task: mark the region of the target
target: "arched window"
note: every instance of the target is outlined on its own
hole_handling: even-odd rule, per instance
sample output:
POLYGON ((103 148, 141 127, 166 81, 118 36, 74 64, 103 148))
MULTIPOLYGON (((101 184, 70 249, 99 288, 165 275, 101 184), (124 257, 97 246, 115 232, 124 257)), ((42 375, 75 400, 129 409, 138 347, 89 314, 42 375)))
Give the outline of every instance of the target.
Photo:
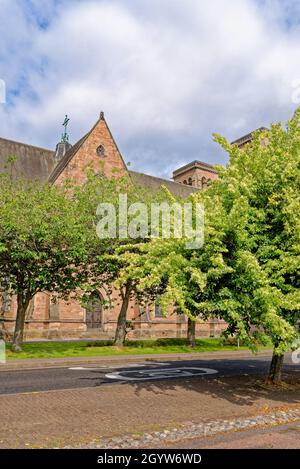
POLYGON ((208 182, 206 178, 204 177, 203 176, 201 181, 202 183, 202 189, 206 189, 208 186, 208 182))
POLYGON ((187 186, 187 180, 185 180, 184 179, 183 184, 186 184, 187 186))
POLYGON ((103 305, 104 301, 102 295, 97 291, 93 291, 90 295, 86 304, 86 324, 88 329, 102 328, 104 322, 103 305))
POLYGON ((140 305, 139 306, 139 317, 142 322, 149 322, 149 317, 148 304, 142 304, 140 305))
POLYGON ((164 316, 162 311, 162 307, 160 303, 160 299, 161 298, 157 297, 155 303, 155 307, 154 311, 155 315, 155 318, 160 318, 164 316))
POLYGON ((104 158, 106 156, 105 151, 105 149, 103 145, 99 145, 96 150, 97 155, 102 158, 104 158))
POLYGON ((53 295, 50 296, 49 315, 49 319, 55 321, 55 320, 59 320, 59 302, 58 298, 53 295))
POLYGON ((188 179, 188 185, 192 186, 193 184, 192 178, 190 176, 188 179))

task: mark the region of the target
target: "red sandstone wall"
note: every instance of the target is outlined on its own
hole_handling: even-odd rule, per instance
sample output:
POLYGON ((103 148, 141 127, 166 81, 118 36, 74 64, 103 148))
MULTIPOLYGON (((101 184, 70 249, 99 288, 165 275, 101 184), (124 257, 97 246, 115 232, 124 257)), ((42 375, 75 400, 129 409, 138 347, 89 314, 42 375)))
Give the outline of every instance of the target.
POLYGON ((60 184, 66 179, 71 178, 78 184, 82 184, 86 178, 86 172, 88 168, 92 168, 96 172, 102 172, 108 177, 117 177, 125 174, 127 170, 121 155, 113 139, 105 120, 101 119, 97 123, 87 138, 64 170, 56 180, 56 184, 60 184), (103 157, 97 155, 97 149, 101 144, 104 148, 105 152, 105 156, 103 157))
POLYGON ((212 180, 212 181, 217 179, 218 175, 214 172, 211 171, 198 168, 191 168, 184 172, 185 173, 180 174, 174 178, 175 182, 182 183, 182 184, 190 178, 192 179, 193 185, 192 183, 193 186, 201 189, 202 187, 202 178, 205 177, 208 181, 208 179, 212 180))

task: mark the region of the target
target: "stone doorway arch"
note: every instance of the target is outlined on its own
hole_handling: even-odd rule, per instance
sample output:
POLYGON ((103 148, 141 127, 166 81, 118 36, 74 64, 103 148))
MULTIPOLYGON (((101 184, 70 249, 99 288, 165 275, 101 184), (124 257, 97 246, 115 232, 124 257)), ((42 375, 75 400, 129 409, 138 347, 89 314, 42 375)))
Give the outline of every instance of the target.
POLYGON ((86 304, 86 321, 87 329, 99 329, 103 328, 104 317, 103 310, 103 297, 97 290, 91 293, 89 298, 86 304))

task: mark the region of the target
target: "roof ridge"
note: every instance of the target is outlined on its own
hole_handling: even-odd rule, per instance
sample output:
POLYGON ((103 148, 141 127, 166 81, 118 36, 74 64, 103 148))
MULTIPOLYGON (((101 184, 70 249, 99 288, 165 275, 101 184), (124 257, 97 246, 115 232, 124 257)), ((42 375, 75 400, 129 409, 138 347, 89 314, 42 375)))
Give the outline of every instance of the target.
POLYGON ((192 193, 197 192, 200 188, 183 184, 173 181, 170 179, 165 179, 147 174, 129 170, 129 175, 133 180, 137 182, 138 185, 143 185, 148 186, 147 182, 149 182, 151 187, 155 186, 159 187, 164 186, 169 190, 180 195, 185 193, 185 195, 189 195, 192 193))
POLYGON ((208 163, 198 160, 193 160, 193 161, 184 165, 173 171, 173 176, 177 175, 182 172, 189 168, 198 164, 203 166, 205 168, 212 172, 217 173, 217 172, 215 168, 216 165, 211 165, 213 164, 208 163))
POLYGON ((44 151, 46 151, 50 153, 55 153, 54 150, 52 150, 42 147, 34 145, 33 145, 26 143, 14 140, 5 138, 4 137, 0 137, 0 141, 1 140, 11 143, 28 147, 38 149, 44 151))
POLYGON ((54 168, 48 178, 49 182, 55 182, 55 181, 65 168, 67 165, 72 159, 76 152, 80 149, 82 145, 89 135, 92 129, 80 139, 72 146, 70 148, 65 154, 63 157, 54 168))
POLYGON ((266 127, 262 126, 256 129, 255 129, 248 133, 231 142, 231 145, 233 145, 237 143, 244 142, 242 141, 250 140, 254 133, 257 132, 261 132, 270 130, 266 127))
MULTIPOLYGON (((149 174, 137 171, 133 171, 129 170, 129 173, 134 173, 153 178, 157 180, 165 181, 169 183, 176 184, 180 186, 182 186, 182 184, 177 182, 170 179, 163 178, 158 176, 154 176, 149 174)), ((190 187, 192 186, 187 186, 190 187)))

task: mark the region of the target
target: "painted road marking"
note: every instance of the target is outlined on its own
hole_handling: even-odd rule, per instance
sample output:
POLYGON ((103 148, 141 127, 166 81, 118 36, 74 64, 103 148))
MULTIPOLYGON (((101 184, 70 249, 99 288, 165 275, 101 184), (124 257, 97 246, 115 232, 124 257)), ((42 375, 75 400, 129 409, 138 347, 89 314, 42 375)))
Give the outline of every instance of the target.
POLYGON ((154 362, 152 363, 142 364, 138 364, 118 365, 101 365, 97 367, 72 367, 68 368, 69 370, 78 371, 84 371, 82 370, 90 371, 107 369, 130 368, 137 368, 142 367, 159 365, 160 366, 167 366, 170 364, 168 363, 158 362, 154 362))
POLYGON ((202 376, 216 374, 219 372, 217 370, 208 368, 188 367, 178 367, 180 368, 159 369, 157 370, 153 369, 138 371, 123 371, 112 373, 106 374, 105 377, 110 379, 114 379, 130 381, 145 380, 163 379, 172 378, 184 378, 194 376, 202 376), (133 374, 137 376, 127 376, 133 374))

